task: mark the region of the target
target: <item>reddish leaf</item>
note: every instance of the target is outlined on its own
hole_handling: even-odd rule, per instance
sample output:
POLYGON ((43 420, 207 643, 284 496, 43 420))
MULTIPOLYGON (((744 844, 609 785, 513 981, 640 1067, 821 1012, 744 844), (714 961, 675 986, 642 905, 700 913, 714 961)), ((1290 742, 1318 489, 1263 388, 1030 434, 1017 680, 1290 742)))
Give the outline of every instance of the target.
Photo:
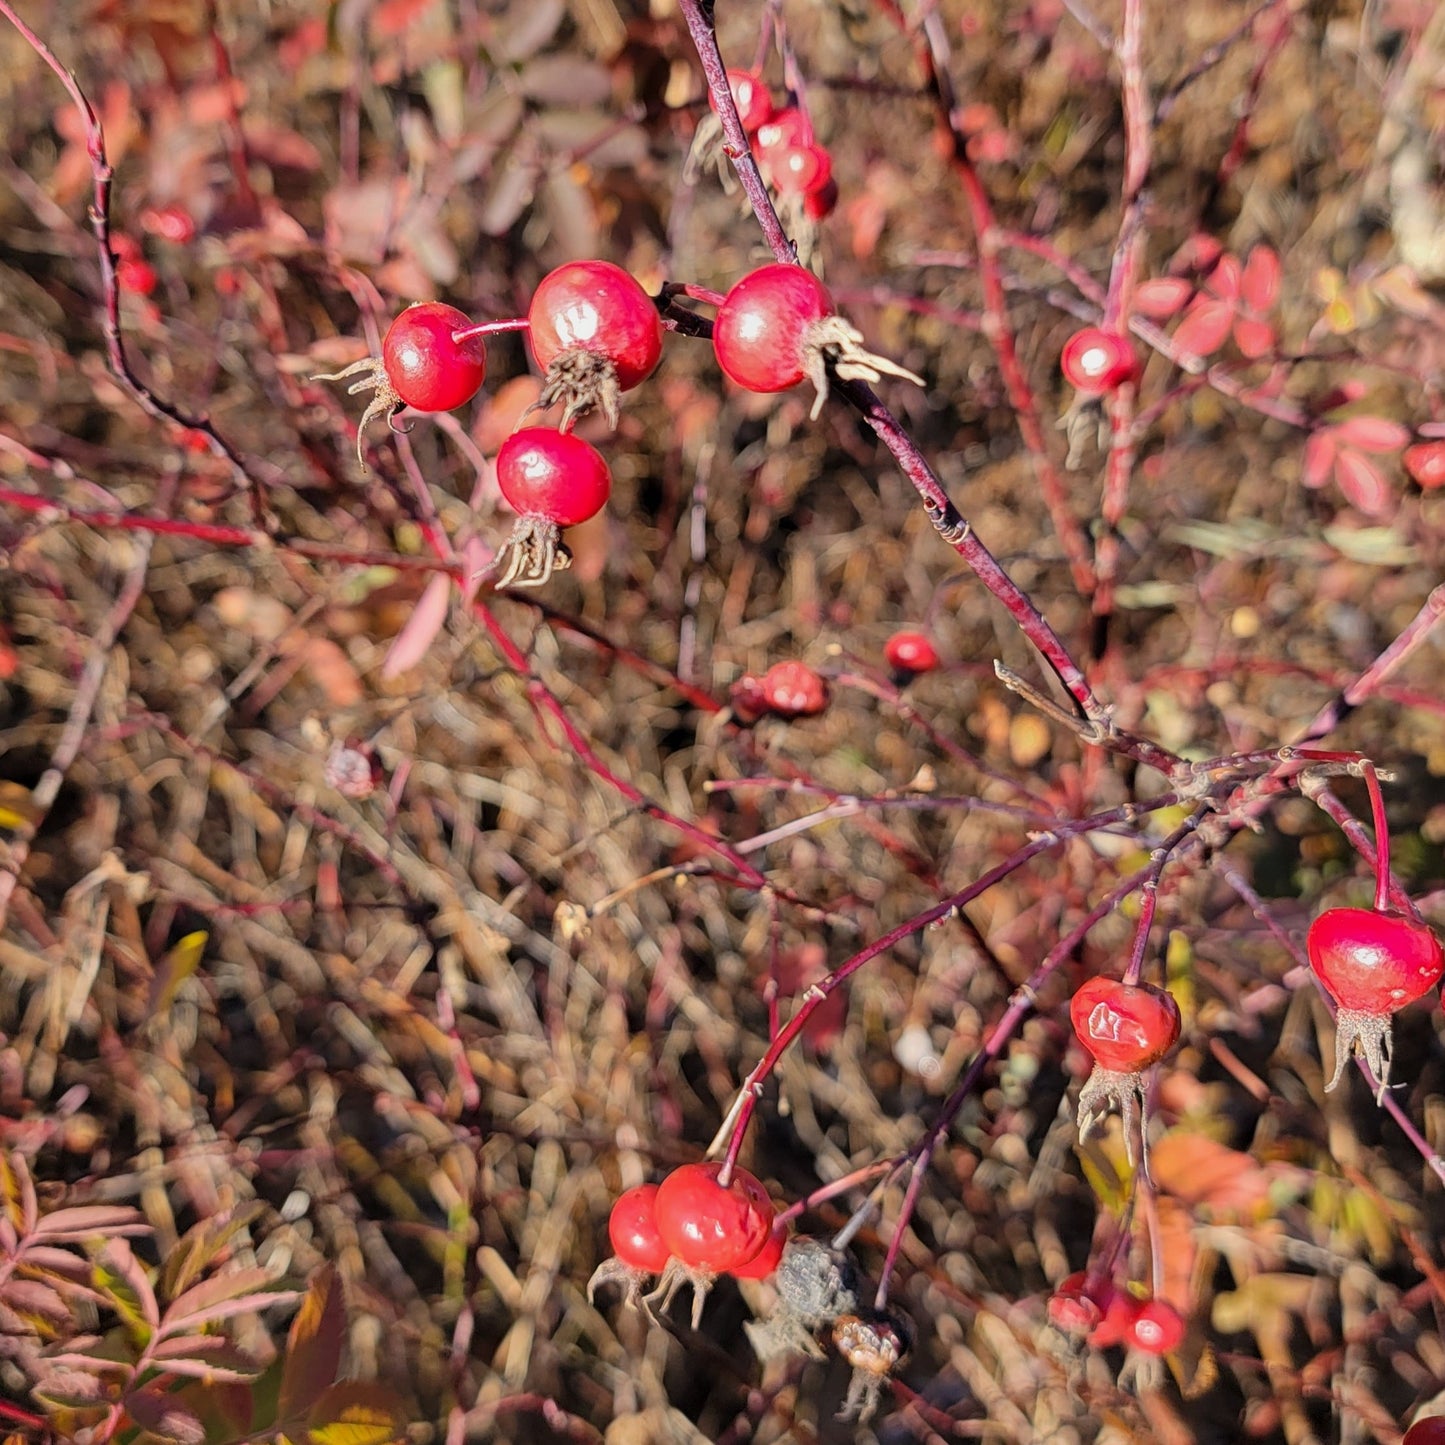
POLYGON ((1445 442, 1431 441, 1416 444, 1405 451, 1403 461, 1408 474, 1423 488, 1432 489, 1445 486, 1445 442))
POLYGON ((382 666, 381 677, 390 680, 417 665, 426 655, 446 621, 449 606, 451 579, 445 574, 438 574, 429 581, 411 615, 393 641, 382 666))
POLYGON ((1134 292, 1133 306, 1136 313, 1158 320, 1167 320, 1178 314, 1194 294, 1194 287, 1187 280, 1177 277, 1164 277, 1151 279, 1141 283, 1134 292))
POLYGON ((401 1434, 399 1419, 399 1403, 391 1392, 378 1386, 349 1381, 331 1386, 319 1399, 307 1418, 306 1439, 309 1445, 387 1445, 401 1434))
POLYGON ((1221 255, 1216 265, 1205 281, 1205 289, 1217 297, 1232 302, 1237 302, 1239 297, 1242 272, 1241 265, 1237 257, 1230 253, 1221 255))
POLYGON ((123 1398, 124 1407, 133 1420, 151 1435, 175 1445, 205 1445, 206 1431, 195 1413, 169 1395, 150 1388, 141 1388, 127 1393, 123 1398))
POLYGON ((304 1418, 336 1379, 340 1364, 345 1322, 345 1313, 340 1282, 333 1266, 327 1265, 313 1279, 289 1332, 278 1406, 281 1419, 304 1418))
POLYGON ((43 1216, 34 1230, 35 1236, 70 1242, 84 1242, 100 1235, 112 1237, 134 1237, 151 1234, 151 1229, 137 1211, 128 1207, 97 1205, 66 1208, 43 1216))
POLYGON ((1249 359, 1258 359, 1271 353, 1276 349, 1277 337, 1272 323, 1254 318, 1241 316, 1235 320, 1233 331, 1235 341, 1241 353, 1249 359))
POLYGON ((1251 251, 1244 268, 1239 287, 1239 294, 1246 305, 1258 313, 1266 313, 1274 307, 1278 299, 1281 277, 1281 264, 1277 253, 1268 245, 1258 245, 1251 251))
POLYGON ((1229 336, 1235 313, 1234 301, 1200 297, 1191 304, 1174 335, 1175 344, 1184 354, 1202 358, 1210 355, 1221 347, 1229 336))
POLYGON ((1336 459, 1335 476, 1342 492, 1349 501, 1361 511, 1372 516, 1382 515, 1389 511, 1392 499, 1387 481, 1372 461, 1362 453, 1351 449, 1341 449, 1336 459))
POLYGON ((60 1323, 70 1319, 70 1312, 65 1302, 55 1289, 48 1285, 35 1280, 12 1278, 1 1287, 6 1305, 12 1310, 54 1323, 60 1323))
POLYGON ((1337 424, 1333 429, 1341 445, 1350 445, 1362 451, 1382 454, 1397 451, 1408 443, 1410 434, 1407 428, 1379 416, 1356 416, 1337 424))
POLYGON ((262 1372, 263 1366, 239 1348, 232 1340, 221 1334, 185 1334, 160 1341, 150 1352, 150 1360, 172 1373, 219 1381, 240 1381, 253 1379, 262 1372))
POLYGON ((1337 445, 1332 429, 1326 428, 1312 434, 1305 442, 1302 475, 1302 483, 1313 490, 1322 487, 1328 480, 1333 468, 1337 450, 1337 445))
POLYGON ((1204 271, 1213 266, 1223 250, 1222 244, 1213 237, 1203 233, 1198 233, 1189 238, 1180 248, 1170 262, 1170 271, 1176 273, 1191 271, 1204 271))

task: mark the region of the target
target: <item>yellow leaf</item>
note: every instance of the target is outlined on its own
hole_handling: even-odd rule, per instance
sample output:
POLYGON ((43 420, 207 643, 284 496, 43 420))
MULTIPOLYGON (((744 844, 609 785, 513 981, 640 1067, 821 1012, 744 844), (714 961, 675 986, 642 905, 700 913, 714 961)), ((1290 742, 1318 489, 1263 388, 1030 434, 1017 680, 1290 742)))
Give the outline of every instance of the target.
MULTIPOLYGON (((397 1436, 395 1422, 387 1415, 380 1415, 373 1419, 337 1421, 324 1426, 309 1428, 308 1435, 309 1445, 389 1445, 397 1436)), ((371 1412, 352 1410, 350 1414, 371 1412)))
POLYGON ((204 931, 195 931, 184 936, 167 952, 157 966, 151 988, 150 1011, 153 1015, 164 1013, 172 1004, 181 985, 194 974, 201 960, 209 935, 204 931))

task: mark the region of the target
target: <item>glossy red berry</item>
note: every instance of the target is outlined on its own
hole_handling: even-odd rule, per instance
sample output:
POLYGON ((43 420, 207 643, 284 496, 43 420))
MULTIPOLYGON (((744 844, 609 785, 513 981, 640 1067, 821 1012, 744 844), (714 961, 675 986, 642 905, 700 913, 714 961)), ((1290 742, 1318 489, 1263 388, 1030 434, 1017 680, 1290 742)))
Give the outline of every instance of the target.
POLYGON ((925 633, 903 629, 890 637, 884 647, 884 655, 889 667, 898 673, 913 675, 929 672, 939 667, 940 660, 934 644, 925 633))
POLYGON ((1124 1332, 1124 1343, 1152 1355, 1164 1355, 1178 1348, 1186 1334, 1186 1322, 1179 1312, 1166 1302, 1158 1299, 1152 1299, 1140 1305, 1124 1332))
POLYGON ((767 175, 774 188, 782 195, 804 196, 818 192, 832 182, 832 163, 828 152, 817 144, 805 145, 794 144, 777 147, 766 153, 767 175))
POLYGON ((606 461, 592 446, 573 434, 542 427, 525 427, 513 433, 500 447, 496 461, 497 482, 505 500, 520 515, 516 527, 494 562, 501 570, 496 587, 543 585, 555 571, 571 564, 559 540, 560 529, 577 525, 597 514, 610 496, 611 476, 606 461))
POLYGON ((722 1163, 708 1162, 679 1166, 662 1181, 654 1204, 659 1234, 673 1256, 690 1270, 714 1274, 734 1270, 752 1260, 768 1242, 775 1211, 764 1186, 747 1170, 735 1167, 726 1187, 719 1182, 722 1163))
POLYGON ((1087 1274, 1081 1271, 1067 1277, 1056 1287, 1047 1304, 1049 1319, 1056 1327, 1069 1333, 1080 1333, 1091 1330, 1097 1325, 1102 1317, 1102 1311, 1099 1304, 1089 1291, 1087 1274))
POLYGON ((1070 1004, 1070 1019, 1081 1042, 1095 1060, 1095 1066, 1079 1097, 1078 1111, 1080 1139, 1084 1141, 1110 1108, 1117 1107, 1123 1120, 1126 1154, 1133 1160, 1133 1126, 1136 1109, 1143 1124, 1147 1124, 1145 1094, 1140 1072, 1159 1060, 1176 1043, 1182 1027, 1178 1006, 1168 992, 1148 984, 1128 985, 1118 980, 1101 977, 1090 979, 1077 990, 1070 1004))
POLYGON ((820 713, 826 709, 829 699, 829 692, 826 682, 812 669, 802 662, 789 660, 771 666, 760 680, 761 694, 769 709, 780 716, 788 717, 809 716, 820 713))
POLYGON ((1128 985, 1114 979, 1098 977, 1086 981, 1076 992, 1070 1004, 1070 1018, 1082 1044, 1103 1068, 1120 1073, 1137 1072, 1160 1059, 1176 1043, 1182 1026, 1178 1006, 1167 992, 1149 984, 1128 985))
POLYGON ((374 416, 385 415, 390 425, 398 412, 408 405, 426 413, 450 410, 472 399, 485 378, 486 360, 483 340, 476 335, 456 340, 454 334, 470 326, 467 316, 445 303, 429 302, 411 306, 394 318, 384 338, 381 357, 367 356, 335 373, 318 375, 315 380, 338 380, 357 377, 347 391, 352 395, 369 390, 375 391, 358 425, 357 456, 364 466, 365 430, 374 416))
POLYGON ((1405 1433, 1401 1445, 1445 1445, 1445 1416, 1432 1416, 1416 1420, 1405 1433))
POLYGON ((400 401, 422 412, 448 411, 464 404, 476 394, 485 378, 486 358, 483 344, 478 337, 455 343, 451 334, 472 324, 462 312, 441 302, 427 302, 409 307, 393 320, 383 341, 382 362, 387 378, 400 401))
POLYGON ((884 373, 920 382, 911 372, 861 349, 862 334, 837 315, 831 295, 821 281, 800 266, 776 263, 756 269, 729 290, 714 319, 713 344, 721 368, 736 384, 753 393, 776 393, 787 389, 808 377, 819 394, 812 413, 816 418, 827 395, 829 362, 843 379, 879 380, 884 373))
POLYGON ((659 1187, 654 1184, 643 1184, 627 1190, 615 1201, 609 1217, 608 1234, 616 1258, 628 1267, 649 1274, 659 1274, 666 1268, 671 1255, 658 1230, 655 1214, 655 1202, 659 1187))
POLYGON ((1403 455, 1403 461, 1406 471, 1417 484, 1426 489, 1445 487, 1445 440, 1432 440, 1415 444, 1406 449, 1403 455))
POLYGON ((770 151, 789 145, 811 145, 814 141, 814 132, 811 123, 803 112, 795 107, 787 107, 776 113, 766 122, 759 127, 756 137, 760 158, 770 151))
POLYGON ((730 90, 745 132, 751 135, 761 126, 770 120, 773 114, 772 98, 767 87, 761 78, 751 71, 730 68, 726 73, 730 90))
POLYGON ((737 1279, 765 1279, 772 1275, 780 1263, 788 1238, 786 1227, 773 1229, 761 1250, 749 1261, 728 1271, 737 1279))
POLYGON ((538 406, 564 405, 563 427, 587 410, 600 408, 615 427, 619 394, 632 389, 652 373, 661 357, 663 331, 657 307, 642 286, 625 270, 607 261, 589 260, 564 264, 546 275, 535 290, 528 312, 529 334, 533 353, 546 378, 538 406))
POLYGON ((1104 1348, 1124 1342, 1140 1308, 1140 1301, 1126 1289, 1119 1287, 1106 1280, 1092 1297, 1103 1314, 1087 1336, 1087 1343, 1094 1348, 1104 1348))
POLYGON ((1061 369, 1066 380, 1083 394, 1096 395, 1112 391, 1136 375, 1138 367, 1137 358, 1128 340, 1122 335, 1095 327, 1088 327, 1077 332, 1066 342, 1061 355, 1061 369))
POLYGON ((839 197, 839 189, 836 179, 830 179, 826 184, 807 193, 804 197, 804 212, 807 218, 815 222, 825 220, 836 208, 839 197))
POLYGON ((770 705, 764 692, 761 678, 748 672, 735 680, 729 690, 729 699, 733 716, 739 724, 750 725, 756 722, 770 711, 770 705))
POLYGON ((154 291, 157 284, 157 274, 152 266, 143 259, 128 258, 120 261, 116 268, 116 279, 120 290, 147 297, 154 291))
POLYGON ((1311 968, 1339 1007, 1336 1023, 1336 1070, 1326 1089, 1334 1089, 1350 1056, 1358 1045, 1378 1081, 1382 1097, 1388 1082, 1392 1038, 1389 1019, 1394 1012, 1428 992, 1445 970, 1445 952, 1433 931, 1399 913, 1359 908, 1331 908, 1320 914, 1311 925, 1305 944, 1311 968))

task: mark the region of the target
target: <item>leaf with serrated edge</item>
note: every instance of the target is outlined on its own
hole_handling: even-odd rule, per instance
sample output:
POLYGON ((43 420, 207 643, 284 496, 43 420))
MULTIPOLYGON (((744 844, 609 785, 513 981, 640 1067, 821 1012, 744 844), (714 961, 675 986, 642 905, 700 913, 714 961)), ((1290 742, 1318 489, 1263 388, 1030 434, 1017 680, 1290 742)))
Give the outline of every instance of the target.
POLYGON ((281 1418, 304 1418, 336 1378, 340 1365, 345 1316, 340 1282, 334 1267, 328 1264, 315 1275, 288 1334, 285 1367, 280 1389, 279 1414, 281 1418))
POLYGON ((221 1316, 212 1315, 211 1311, 238 1298, 267 1291, 276 1279, 273 1271, 253 1266, 215 1276, 192 1287, 171 1302, 162 1329, 162 1333, 171 1334, 181 1327, 191 1327, 221 1316))
POLYGON ((167 1321, 166 1327, 168 1332, 178 1329, 193 1329, 199 1325, 214 1323, 241 1315, 265 1310, 280 1304, 292 1303, 299 1295, 300 1291, 277 1289, 270 1291, 259 1291, 231 1300, 215 1304, 198 1313, 193 1313, 167 1321))
POLYGON ((105 1292, 118 1312, 131 1324, 148 1336, 159 1323, 160 1313, 153 1289, 141 1265, 124 1239, 110 1239, 95 1264, 95 1284, 105 1292))
POLYGON ((91 1205, 65 1208, 46 1215, 39 1220, 33 1231, 36 1236, 51 1240, 64 1239, 78 1242, 99 1235, 115 1238, 150 1234, 151 1228, 135 1209, 124 1206, 91 1205))
POLYGON ((251 1203, 234 1209, 230 1214, 210 1217, 190 1228, 163 1262, 157 1288, 163 1297, 173 1300, 194 1284, 228 1247, 236 1235, 250 1226, 264 1210, 259 1203, 251 1203))
POLYGON ((308 1417, 305 1438, 309 1445, 390 1445, 400 1434, 398 1422, 399 1406, 395 1396, 383 1387, 359 1382, 349 1381, 330 1386, 316 1403, 308 1417))

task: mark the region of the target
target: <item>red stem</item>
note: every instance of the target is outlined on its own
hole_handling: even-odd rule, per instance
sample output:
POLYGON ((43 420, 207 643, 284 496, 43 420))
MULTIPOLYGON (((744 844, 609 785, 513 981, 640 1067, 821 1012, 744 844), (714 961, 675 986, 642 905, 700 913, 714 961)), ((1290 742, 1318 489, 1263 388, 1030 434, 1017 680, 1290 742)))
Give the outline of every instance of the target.
POLYGON ((521 330, 528 330, 530 326, 529 318, 512 318, 510 319, 481 323, 452 333, 452 342, 457 343, 470 339, 521 330))
POLYGON ((1370 799, 1374 832, 1376 885, 1374 906, 1377 911, 1388 910, 1390 891, 1390 837, 1383 794, 1376 768, 1372 762, 1366 761, 1361 765, 1361 772, 1366 784, 1370 799))

